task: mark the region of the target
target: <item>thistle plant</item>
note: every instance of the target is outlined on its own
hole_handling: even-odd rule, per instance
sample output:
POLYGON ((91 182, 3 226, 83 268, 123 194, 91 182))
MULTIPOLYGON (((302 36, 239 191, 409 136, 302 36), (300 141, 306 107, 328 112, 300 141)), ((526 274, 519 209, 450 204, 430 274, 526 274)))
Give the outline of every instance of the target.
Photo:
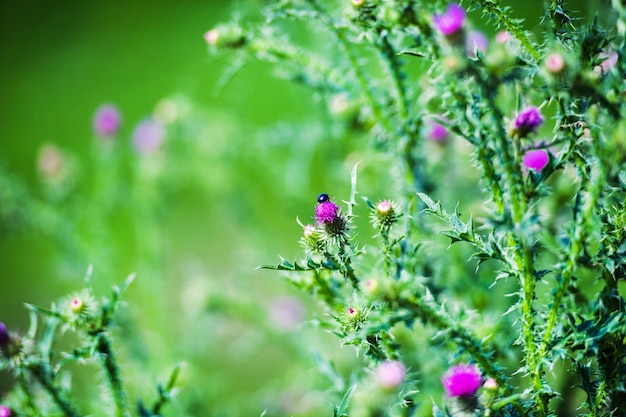
POLYGON ((3 398, 0 411, 4 417, 15 416, 39 416, 60 415, 68 417, 76 417, 93 413, 82 409, 85 404, 95 408, 95 401, 82 402, 76 386, 71 381, 71 373, 77 373, 74 366, 81 365, 87 368, 94 364, 99 370, 98 376, 91 382, 96 385, 101 381, 103 386, 102 400, 98 407, 109 415, 121 417, 136 415, 145 417, 162 415, 162 409, 173 397, 176 391, 175 384, 182 366, 176 366, 165 384, 158 384, 155 398, 150 406, 140 400, 130 399, 124 383, 124 376, 114 347, 115 315, 121 304, 121 296, 134 279, 132 274, 120 287, 115 286, 110 298, 97 299, 88 281, 85 289, 66 298, 48 308, 27 304, 27 308, 31 311, 31 327, 26 335, 8 331, 4 323, 0 322, 0 369, 9 371, 18 383, 7 398, 3 398), (63 347, 63 340, 69 333, 75 337, 73 345, 63 347))
POLYGON ((239 20, 212 28, 205 37, 213 54, 236 56, 238 66, 248 58, 274 62, 284 75, 334 102, 336 96, 347 102, 339 108, 352 114, 335 121, 347 134, 370 138, 355 147, 373 149, 389 160, 385 193, 371 200, 357 195, 373 187, 357 182, 357 168, 351 172, 351 191, 343 207, 331 194, 311 192, 311 224, 303 225, 304 259, 262 267, 284 271, 291 282, 320 301, 324 312, 317 319, 344 344, 364 357, 363 367, 353 369, 333 411, 334 416, 429 415, 542 416, 626 416, 624 345, 626 333, 623 291, 625 164, 624 47, 626 10, 620 1, 604 2, 600 17, 578 20, 564 1, 546 1, 539 34, 529 32, 513 10, 496 0, 474 0, 458 3, 410 0, 359 0, 347 1, 283 0, 264 8, 265 20, 257 25, 239 20), (499 31, 489 45, 472 34, 481 17, 499 31), (285 21, 315 33, 314 42, 298 44, 285 21), (436 148, 427 139, 444 137, 443 128, 451 135, 436 148), (371 228, 356 227, 358 218, 371 218, 371 228), (450 239, 448 247, 441 242, 440 234, 450 239), (440 166, 454 160, 459 164, 440 166))

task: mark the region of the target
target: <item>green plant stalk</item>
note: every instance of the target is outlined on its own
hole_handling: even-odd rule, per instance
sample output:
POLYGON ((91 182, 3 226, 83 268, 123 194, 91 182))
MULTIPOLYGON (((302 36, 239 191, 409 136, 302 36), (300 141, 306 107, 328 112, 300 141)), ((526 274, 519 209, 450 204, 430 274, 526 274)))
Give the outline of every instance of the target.
POLYGON ((55 385, 51 374, 47 366, 40 363, 35 363, 30 369, 33 375, 40 383, 49 394, 50 394, 54 401, 66 417, 80 417, 81 415, 73 406, 63 393, 60 388, 55 385))
POLYGON ((373 95, 368 82, 358 63, 358 59, 352 50, 343 29, 339 28, 332 24, 331 20, 315 0, 307 0, 307 1, 315 11, 326 18, 328 27, 332 30, 342 47, 354 72, 356 78, 362 91, 370 105, 374 114, 381 124, 385 131, 391 134, 394 130, 391 123, 385 115, 380 105, 373 95))
POLYGON ((404 76, 401 70, 402 64, 393 46, 389 40, 388 35, 386 34, 379 33, 381 44, 381 53, 388 68, 397 98, 399 114, 402 119, 406 122, 409 114, 409 104, 407 96, 407 91, 404 81, 403 83, 404 76))
POLYGON ((482 343, 476 336, 469 333, 467 327, 453 321, 448 317, 439 313, 436 307, 426 301, 415 296, 410 296, 407 298, 399 298, 397 301, 402 307, 408 309, 416 317, 421 317, 425 323, 429 323, 440 330, 448 332, 455 343, 463 348, 474 357, 476 361, 489 376, 493 377, 506 395, 510 395, 512 391, 512 387, 507 384, 506 378, 494 365, 493 359, 481 349, 482 343))
POLYGON ((125 403, 125 395, 122 387, 122 383, 118 366, 109 340, 104 333, 100 333, 95 336, 97 345, 96 347, 102 362, 108 384, 114 399, 116 407, 116 413, 117 417, 130 417, 130 414, 127 409, 125 403))
POLYGON ((499 1, 497 0, 474 0, 474 2, 485 8, 490 13, 494 15, 503 26, 519 40, 521 44, 532 56, 535 60, 539 61, 541 57, 539 53, 529 40, 522 29, 505 14, 499 1))
POLYGON ((296 48, 290 47, 273 42, 267 39, 257 39, 249 43, 247 48, 258 56, 260 55, 267 54, 281 60, 293 62, 304 68, 308 69, 313 73, 322 75, 329 83, 332 88, 336 90, 340 89, 341 84, 331 69, 321 64, 319 59, 313 59, 296 48))

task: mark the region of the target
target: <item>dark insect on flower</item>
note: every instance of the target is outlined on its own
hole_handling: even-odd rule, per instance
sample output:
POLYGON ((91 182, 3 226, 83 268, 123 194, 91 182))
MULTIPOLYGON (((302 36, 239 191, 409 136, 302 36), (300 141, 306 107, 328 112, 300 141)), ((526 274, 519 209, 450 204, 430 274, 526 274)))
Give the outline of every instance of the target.
POLYGON ((317 199, 318 203, 322 203, 328 201, 329 201, 329 195, 325 193, 323 193, 319 195, 317 199))

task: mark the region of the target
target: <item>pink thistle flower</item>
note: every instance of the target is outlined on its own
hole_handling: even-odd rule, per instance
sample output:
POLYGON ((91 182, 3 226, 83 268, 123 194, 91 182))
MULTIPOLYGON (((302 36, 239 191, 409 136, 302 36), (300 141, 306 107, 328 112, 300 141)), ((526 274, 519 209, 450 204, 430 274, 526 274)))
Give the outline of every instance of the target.
POLYGON ((444 14, 433 16, 433 24, 440 33, 447 37, 454 35, 462 29, 465 19, 465 10, 456 3, 451 3, 444 14))
POLYGON ((379 364, 374 372, 377 385, 384 389, 389 390, 394 389, 401 385, 406 375, 406 369, 401 362, 388 360, 379 364))
POLYGON ((450 135, 448 129, 440 123, 433 121, 426 123, 429 125, 429 129, 426 134, 427 138, 434 142, 438 144, 445 144, 449 138, 450 135))
POLYGON ((316 214, 315 219, 319 225, 333 223, 339 216, 339 208, 333 201, 327 200, 329 201, 324 201, 318 204, 315 209, 316 214))
POLYGON ((105 138, 109 138, 115 135, 118 131, 121 125, 121 116, 117 107, 111 104, 102 104, 96 111, 93 120, 93 128, 96 134, 105 138))
POLYGON ((481 386, 482 378, 480 371, 474 364, 461 364, 452 367, 446 372, 442 378, 442 383, 448 397, 464 397, 473 396, 481 386))
POLYGON ((524 137, 531 133, 535 133, 544 120, 544 118, 538 108, 534 106, 528 106, 521 111, 515 118, 512 123, 513 135, 520 137, 524 137))
POLYGON ((522 160, 523 166, 527 168, 539 172, 547 165, 549 161, 549 157, 548 152, 544 149, 533 149, 535 150, 530 150, 525 153, 522 160))
POLYGON ((0 417, 10 417, 12 413, 11 414, 11 409, 8 407, 3 405, 1 406, 0 407, 0 417))
POLYGON ((166 134, 165 129, 162 124, 152 118, 148 118, 140 122, 135 128, 133 135, 133 144, 135 149, 141 154, 150 154, 155 152, 159 149, 163 142, 166 134))

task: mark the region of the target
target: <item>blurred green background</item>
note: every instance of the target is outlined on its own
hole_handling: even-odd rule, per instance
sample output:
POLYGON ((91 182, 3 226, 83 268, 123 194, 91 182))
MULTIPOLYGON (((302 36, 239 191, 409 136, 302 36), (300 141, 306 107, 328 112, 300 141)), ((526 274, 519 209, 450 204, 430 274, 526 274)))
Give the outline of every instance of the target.
MULTIPOLYGON (((3 178, 0 190, 0 259, 3 277, 0 286, 0 318, 11 329, 26 331, 29 321, 23 302, 45 306, 82 287, 88 265, 93 265, 93 283, 100 295, 133 272, 138 277, 127 293, 128 307, 121 313, 118 343, 125 366, 133 392, 148 398, 153 393, 152 381, 163 378, 176 362, 187 361, 178 401, 169 407, 169 415, 259 415, 267 407, 272 415, 331 415, 322 392, 334 382, 317 372, 314 352, 319 351, 342 367, 359 360, 349 349, 337 349, 337 340, 307 322, 315 317, 316 306, 289 287, 276 273, 255 270, 257 265, 300 256, 298 218, 309 222, 317 194, 324 191, 341 200, 349 196, 349 173, 355 162, 361 161, 361 193, 374 199, 383 198, 389 182, 385 158, 368 149, 368 137, 334 130, 324 98, 275 76, 273 67, 253 60, 223 88, 218 87, 230 61, 210 58, 203 37, 205 31, 236 14, 260 22, 262 1, 164 1, 50 2, 25 0, 0 2, 0 164, 3 178), (168 136, 162 153, 144 159, 131 150, 130 139, 135 124, 155 112, 169 114, 168 136), (114 103, 122 111, 123 127, 112 149, 92 134, 93 111, 104 102, 114 103), (71 178, 61 187, 47 183, 36 166, 43 144, 55 144, 67 159, 71 178)), ((542 1, 520 2, 508 1, 532 29, 538 24, 542 1)), ((9 375, 0 373, 0 395, 11 386, 9 375)), ((569 3, 577 10, 594 7, 581 1, 569 3)), ((98 393, 84 387, 86 398, 98 393)), ((85 381, 100 381, 87 373, 85 381)), ((484 26, 474 14, 475 26, 484 26)))

